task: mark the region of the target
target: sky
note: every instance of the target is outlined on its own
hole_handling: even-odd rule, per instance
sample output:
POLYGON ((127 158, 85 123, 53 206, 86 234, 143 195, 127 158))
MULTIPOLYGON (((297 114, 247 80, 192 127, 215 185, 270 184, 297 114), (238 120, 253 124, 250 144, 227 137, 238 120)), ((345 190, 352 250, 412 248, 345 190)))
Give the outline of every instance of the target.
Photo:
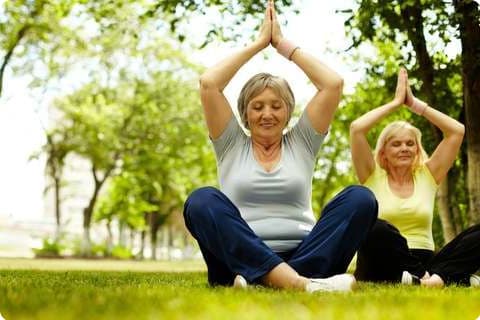
MULTIPOLYGON (((39 150, 44 141, 44 137, 41 124, 46 122, 46 103, 41 104, 30 97, 30 89, 26 87, 26 82, 14 77, 8 72, 5 79, 4 94, 0 101, 0 227, 7 222, 18 221, 40 220, 45 217, 43 196, 44 182, 44 159, 29 160, 30 155, 39 150)), ((352 89, 361 75, 352 71, 350 66, 346 65, 344 61, 346 53, 340 54, 336 53, 348 47, 343 28, 344 16, 334 13, 336 9, 351 7, 352 0, 323 1, 313 0, 303 0, 299 15, 279 17, 288 21, 287 27, 281 28, 284 36, 317 57, 344 77, 346 90, 352 89)), ((270 47, 247 63, 237 74, 224 91, 232 106, 236 105, 235 101, 241 87, 250 76, 263 71, 284 77, 290 83, 300 105, 305 104, 313 95, 315 90, 313 85, 307 83, 307 78, 294 64, 279 55, 270 47)), ((236 44, 216 42, 207 46, 204 50, 191 52, 191 58, 199 64, 210 66, 236 50, 236 44)))

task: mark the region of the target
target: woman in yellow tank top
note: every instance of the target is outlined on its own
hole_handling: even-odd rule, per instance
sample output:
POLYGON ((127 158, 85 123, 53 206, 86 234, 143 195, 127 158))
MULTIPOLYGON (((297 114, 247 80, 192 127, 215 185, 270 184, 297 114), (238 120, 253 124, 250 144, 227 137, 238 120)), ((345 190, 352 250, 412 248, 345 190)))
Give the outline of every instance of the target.
POLYGON ((415 283, 427 286, 441 286, 452 283, 468 285, 477 285, 479 278, 473 275, 480 267, 480 225, 474 226, 464 231, 437 253, 435 253, 432 232, 432 224, 435 196, 438 186, 446 176, 455 159, 460 148, 465 130, 463 124, 431 107, 424 102, 413 96, 409 85, 407 72, 403 68, 399 71, 395 96, 391 102, 374 109, 352 122, 350 129, 352 161, 360 183, 368 187, 374 192, 379 205, 378 220, 357 255, 356 279, 365 281, 415 283), (386 126, 380 135, 373 153, 366 137, 368 131, 382 119, 403 105, 408 106, 411 111, 423 117, 442 131, 444 137, 429 158, 421 145, 421 132, 406 121, 396 121, 386 126))

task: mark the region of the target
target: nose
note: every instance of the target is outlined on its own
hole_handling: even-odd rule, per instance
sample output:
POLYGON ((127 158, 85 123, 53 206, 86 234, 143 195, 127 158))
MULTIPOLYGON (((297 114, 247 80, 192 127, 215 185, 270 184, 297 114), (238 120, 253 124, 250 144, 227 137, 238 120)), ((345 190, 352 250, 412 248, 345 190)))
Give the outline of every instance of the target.
POLYGON ((273 115, 273 111, 271 107, 270 106, 266 106, 268 107, 264 108, 262 116, 268 118, 272 116, 273 115))
POLYGON ((404 153, 409 153, 410 151, 410 150, 409 146, 405 144, 401 144, 400 148, 400 152, 403 154, 404 153))

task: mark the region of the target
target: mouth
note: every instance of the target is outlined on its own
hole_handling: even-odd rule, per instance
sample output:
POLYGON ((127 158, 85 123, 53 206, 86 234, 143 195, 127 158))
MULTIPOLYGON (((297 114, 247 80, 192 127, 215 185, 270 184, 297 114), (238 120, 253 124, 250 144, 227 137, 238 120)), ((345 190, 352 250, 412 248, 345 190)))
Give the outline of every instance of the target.
POLYGON ((264 128, 271 128, 275 126, 275 124, 273 123, 261 123, 260 126, 264 128))

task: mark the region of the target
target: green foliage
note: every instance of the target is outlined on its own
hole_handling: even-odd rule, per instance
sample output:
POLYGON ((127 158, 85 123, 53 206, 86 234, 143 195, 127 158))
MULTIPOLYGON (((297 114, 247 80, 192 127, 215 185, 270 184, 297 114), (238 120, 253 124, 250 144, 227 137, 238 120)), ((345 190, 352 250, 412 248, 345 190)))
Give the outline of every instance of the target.
MULTIPOLYGON (((109 257, 109 255, 106 244, 102 243, 93 243, 91 247, 91 253, 93 257, 109 257)), ((76 251, 76 256, 80 256, 80 248, 81 247, 77 246, 78 248, 76 251)))
MULTIPOLYGON (((211 0, 199 1, 144 1, 122 0, 103 1, 87 0, 37 0, 33 1, 3 1, 0 5, 0 76, 0 96, 2 91, 2 82, 5 69, 9 65, 16 75, 28 75, 33 87, 43 87, 48 84, 59 86, 58 80, 62 80, 71 72, 75 73, 75 79, 83 78, 78 76, 79 71, 97 73, 96 63, 107 63, 111 69, 122 62, 117 53, 122 51, 130 56, 139 58, 133 67, 162 59, 158 56, 154 59, 138 56, 137 51, 147 48, 157 48, 170 44, 163 40, 170 34, 175 34, 177 42, 195 43, 201 38, 203 46, 217 37, 224 40, 240 38, 242 34, 238 27, 247 20, 255 20, 253 25, 258 26, 261 19, 266 2, 255 2, 244 0, 236 2, 211 0), (194 38, 186 28, 194 20, 203 17, 207 12, 209 17, 208 22, 212 24, 207 28, 198 28, 194 38)), ((292 5, 292 0, 284 0, 276 2, 279 12, 292 5)), ((154 49, 151 54, 155 56, 154 49)))
POLYGON ((62 255, 64 248, 65 250, 65 245, 61 243, 61 241, 57 239, 57 240, 49 238, 44 238, 42 241, 42 247, 38 248, 34 248, 32 249, 36 257, 58 257, 62 255))
POLYGON ((53 68, 55 64, 52 56, 66 51, 71 52, 75 49, 76 54, 80 54, 85 47, 83 41, 74 30, 64 23, 66 18, 80 1, 72 0, 65 1, 61 0, 46 1, 42 0, 35 1, 3 1, 0 7, 0 53, 2 57, 0 73, 0 96, 2 89, 2 85, 5 68, 9 64, 15 73, 19 73, 36 76, 44 81, 48 79, 48 73, 39 71, 40 61, 53 68))
MULTIPOLYGON (((196 18, 204 16, 212 17, 218 17, 218 19, 209 19, 206 34, 201 38, 205 38, 201 48, 214 39, 218 38, 224 41, 231 40, 237 41, 242 35, 238 27, 247 22, 253 16, 259 22, 262 18, 268 1, 258 1, 244 0, 236 1, 214 0, 204 0, 200 1, 190 0, 185 1, 175 0, 169 0, 167 1, 157 1, 140 16, 144 19, 154 19, 160 17, 167 23, 171 32, 177 35, 177 38, 182 42, 189 39, 189 34, 184 32, 186 25, 196 18), (231 23, 225 23, 225 21, 231 21, 231 23)), ((292 6, 293 0, 276 0, 275 4, 277 11, 281 13, 287 8, 292 6)), ((298 9, 292 9, 298 13, 298 9)), ((260 25, 257 21, 256 26, 260 25)))
POLYGON ((123 246, 118 245, 114 247, 113 246, 112 252, 111 254, 113 258, 124 259, 130 259, 134 256, 130 249, 123 246))

